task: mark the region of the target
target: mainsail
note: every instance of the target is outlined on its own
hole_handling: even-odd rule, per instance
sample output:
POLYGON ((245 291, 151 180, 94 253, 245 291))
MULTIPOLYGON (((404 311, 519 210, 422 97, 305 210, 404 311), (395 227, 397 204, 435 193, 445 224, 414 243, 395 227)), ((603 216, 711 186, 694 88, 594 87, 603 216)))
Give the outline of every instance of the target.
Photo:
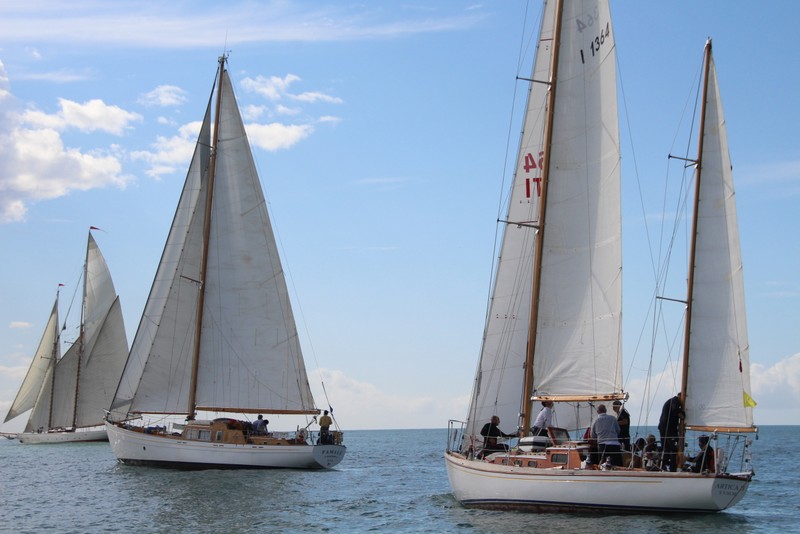
MULTIPOLYGON (((546 1, 506 224, 469 415, 466 435, 473 435, 494 413, 510 424, 519 420, 519 414, 531 411, 530 396, 571 398, 576 401, 599 396, 621 396, 621 263, 620 154, 617 109, 614 35, 606 2, 589 1, 564 3, 560 26, 554 23, 558 2, 546 1), (535 332, 532 381, 527 392, 523 385, 531 332, 535 332), (536 239, 542 239, 538 302, 534 302, 536 239), (546 195, 545 220, 540 220, 542 194, 546 195)), ((558 424, 572 429, 580 424, 573 410, 561 408, 558 424)))
POLYGON ((699 183, 697 192, 696 239, 693 266, 690 323, 688 327, 688 345, 685 399, 686 425, 691 428, 738 429, 754 431, 752 405, 750 401, 749 348, 746 321, 743 274, 731 161, 728 147, 725 121, 711 48, 710 40, 707 44, 706 82, 702 139, 696 179, 699 183))
POLYGON ((211 111, 213 95, 209 101, 193 158, 158 269, 113 406, 115 418, 131 413, 193 414, 198 410, 238 412, 293 413, 317 413, 310 390, 284 276, 263 193, 227 70, 220 68, 220 96, 214 153, 211 148, 211 111), (196 319, 202 302, 202 331, 196 333, 196 319), (193 358, 196 353, 196 391, 192 392, 193 358), (212 158, 216 158, 213 174, 213 192, 210 171, 212 158), (205 274, 203 270, 203 253, 208 254, 205 274), (204 228, 208 227, 208 244, 204 245, 204 228), (205 211, 210 193, 210 212, 205 211))

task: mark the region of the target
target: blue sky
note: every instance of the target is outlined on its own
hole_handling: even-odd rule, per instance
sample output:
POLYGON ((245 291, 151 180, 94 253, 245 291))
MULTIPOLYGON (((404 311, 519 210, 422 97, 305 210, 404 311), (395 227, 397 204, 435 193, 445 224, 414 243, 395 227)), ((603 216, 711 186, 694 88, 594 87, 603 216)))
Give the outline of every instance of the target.
MULTIPOLYGON (((229 65, 284 256, 311 382, 324 382, 340 424, 346 428, 440 427, 465 416, 482 333, 502 179, 519 132, 520 99, 526 89, 514 76, 530 74, 529 42, 538 25, 539 1, 302 2, 298 1, 230 2, 30 2, 0 5, 0 243, 0 415, 8 409, 37 345, 59 283, 63 283, 62 315, 77 285, 89 225, 104 229, 95 234, 120 294, 129 340, 133 337, 175 207, 221 52, 230 51, 229 65)), ((734 165, 745 272, 756 422, 760 424, 800 424, 800 284, 797 280, 800 176, 797 48, 793 23, 800 19, 800 2, 773 1, 754 11, 750 1, 677 1, 667 3, 622 1, 611 4, 621 82, 620 107, 623 150, 624 344, 627 387, 634 397, 641 388, 639 333, 653 287, 644 219, 658 219, 663 183, 675 171, 666 154, 685 151, 704 41, 712 36, 734 165)), ((658 414, 632 411, 634 419, 651 423, 658 414)), ((2 429, 15 430, 25 422, 20 418, 2 429)))

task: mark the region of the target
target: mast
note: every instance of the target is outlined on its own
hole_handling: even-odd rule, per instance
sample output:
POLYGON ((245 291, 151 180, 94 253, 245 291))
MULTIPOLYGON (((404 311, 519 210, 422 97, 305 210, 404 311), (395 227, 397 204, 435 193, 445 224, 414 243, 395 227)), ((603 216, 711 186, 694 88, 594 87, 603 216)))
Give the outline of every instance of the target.
MULTIPOLYGON (((702 170, 702 158, 704 142, 709 74, 712 45, 710 38, 706 44, 705 48, 703 72, 704 72, 699 130, 698 153, 695 165, 695 195, 693 207, 692 227, 691 236, 689 265, 687 286, 686 313, 686 325, 684 333, 684 347, 681 388, 680 395, 681 405, 686 407, 686 393, 688 378, 691 332, 695 267, 695 259, 697 244, 697 235, 700 189, 702 170)), ((679 423, 678 435, 679 443, 678 452, 682 451, 685 433, 685 420, 681 419, 679 423)))
POLYGON ((79 329, 79 336, 77 341, 78 345, 77 366, 75 385, 75 390, 73 410, 72 426, 74 429, 77 425, 78 407, 78 402, 80 385, 81 365, 84 354, 84 340, 86 313, 87 291, 88 280, 89 244, 87 240, 86 255, 84 266, 82 300, 81 311, 81 317, 79 329))
POLYGON ((533 393, 533 366, 538 318, 543 241, 546 224, 545 220, 547 203, 547 194, 550 169, 550 159, 553 131, 554 108, 556 92, 563 8, 563 0, 556 0, 556 5, 554 29, 554 39, 547 105, 547 116, 545 126, 544 156, 542 170, 539 222, 535 245, 534 256, 533 287, 529 331, 529 337, 525 362, 525 377, 522 402, 522 429, 525 436, 530 432, 532 420, 532 410, 531 397, 533 393))
POLYGON ((188 404, 188 420, 193 420, 195 415, 198 372, 205 291, 211 224, 212 203, 213 199, 216 159, 219 131, 219 126, 222 92, 222 86, 226 56, 219 56, 219 68, 218 85, 213 134, 210 154, 203 235, 203 246, 198 304, 195 326, 195 332, 190 386, 188 404))
POLYGON ((58 325, 59 323, 57 315, 58 311, 58 306, 60 291, 60 283, 57 291, 55 307, 56 313, 56 334, 51 353, 51 361, 50 366, 51 370, 50 393, 50 397, 48 409, 48 423, 47 428, 52 428, 53 406, 55 387, 55 366, 57 362, 57 357, 60 339, 60 330, 58 325))

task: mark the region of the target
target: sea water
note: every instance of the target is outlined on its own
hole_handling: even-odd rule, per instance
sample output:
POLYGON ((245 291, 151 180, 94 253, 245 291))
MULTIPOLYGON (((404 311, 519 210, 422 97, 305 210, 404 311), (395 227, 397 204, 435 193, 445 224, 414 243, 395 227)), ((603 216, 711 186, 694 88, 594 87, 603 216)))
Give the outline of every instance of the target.
POLYGON ((799 466, 795 459, 800 436, 799 426, 763 426, 752 448, 756 476, 743 500, 735 508, 716 514, 623 515, 597 514, 533 514, 465 509, 451 497, 443 456, 448 434, 445 429, 356 431, 344 432, 348 454, 334 471, 264 470, 222 471, 182 471, 126 466, 117 463, 107 443, 89 444, 25 445, 0 438, 0 531, 25 533, 160 532, 224 533, 297 532, 464 532, 487 533, 557 532, 561 533, 736 532, 796 532, 800 527, 799 466))

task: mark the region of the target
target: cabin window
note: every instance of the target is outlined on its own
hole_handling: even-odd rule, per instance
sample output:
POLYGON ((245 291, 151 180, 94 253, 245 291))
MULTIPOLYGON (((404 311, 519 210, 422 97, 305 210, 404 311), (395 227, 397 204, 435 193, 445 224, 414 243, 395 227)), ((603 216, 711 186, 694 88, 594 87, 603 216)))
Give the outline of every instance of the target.
POLYGON ((216 434, 216 440, 217 442, 221 442, 223 438, 223 432, 221 431, 217 431, 216 434))
POLYGON ((514 463, 515 466, 520 467, 522 466, 522 461, 520 460, 515 460, 514 463))
POLYGON ((562 464, 566 464, 568 461, 568 455, 566 454, 552 454, 550 459, 552 463, 562 464))
POLYGON ((198 433, 197 429, 188 429, 187 436, 188 439, 196 440, 198 437, 198 433))
POLYGON ((508 465, 508 460, 507 458, 503 458, 502 461, 502 465, 508 465))
POLYGON ((204 441, 211 441, 211 431, 209 430, 200 430, 199 433, 199 440, 204 441))
POLYGON ((538 462, 531 460, 530 459, 527 463, 528 467, 536 467, 536 463, 538 462))

